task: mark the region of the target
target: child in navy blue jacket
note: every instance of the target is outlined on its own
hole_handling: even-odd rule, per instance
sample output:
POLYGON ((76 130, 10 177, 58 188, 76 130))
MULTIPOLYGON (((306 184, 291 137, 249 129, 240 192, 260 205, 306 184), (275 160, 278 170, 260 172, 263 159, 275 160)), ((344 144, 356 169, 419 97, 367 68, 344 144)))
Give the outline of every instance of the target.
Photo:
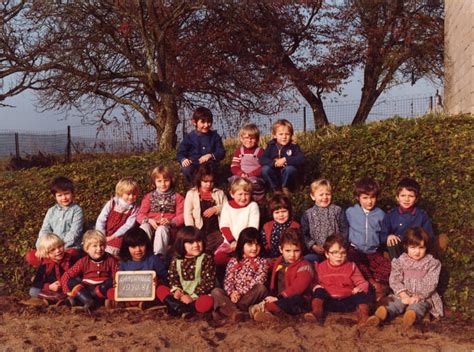
POLYGON ((293 142, 293 125, 287 120, 283 119, 275 122, 272 127, 272 135, 273 139, 268 142, 266 150, 260 159, 262 167, 262 176, 268 185, 274 190, 282 189, 284 193, 288 194, 290 190, 295 186, 293 181, 297 178, 298 169, 305 163, 304 155, 299 146, 293 142))
POLYGON ((218 165, 219 161, 225 157, 225 150, 223 146, 222 139, 216 131, 211 130, 213 119, 211 111, 204 107, 198 107, 194 112, 192 118, 192 122, 196 129, 186 135, 180 144, 177 155, 177 159, 181 166, 181 170, 185 176, 188 183, 192 184, 194 174, 201 164, 210 163, 215 169, 218 165))

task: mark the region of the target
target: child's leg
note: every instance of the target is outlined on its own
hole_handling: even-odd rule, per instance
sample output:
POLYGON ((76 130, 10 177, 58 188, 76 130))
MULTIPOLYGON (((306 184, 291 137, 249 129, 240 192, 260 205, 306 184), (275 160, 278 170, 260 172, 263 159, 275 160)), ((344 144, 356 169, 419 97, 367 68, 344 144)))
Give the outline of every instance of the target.
POLYGON ((163 257, 161 258, 166 258, 167 248, 169 242, 170 236, 170 230, 169 226, 161 225, 157 227, 155 231, 155 235, 153 245, 153 250, 155 255, 160 255, 163 257))
POLYGON ((393 300, 389 302, 386 308, 388 314, 387 319, 391 320, 392 319, 401 314, 405 311, 406 307, 399 298, 394 298, 393 300))
POLYGON ((142 229, 146 232, 151 242, 154 238, 154 230, 152 226, 148 223, 144 223, 139 227, 142 229))
POLYGON ((194 175, 199 166, 197 165, 192 164, 186 167, 181 167, 181 171, 185 177, 187 182, 190 184, 194 183, 193 182, 194 175))
POLYGON ((280 184, 278 171, 274 167, 266 165, 262 166, 262 177, 265 181, 268 186, 273 190, 279 189, 280 188, 280 184))
POLYGON ((325 260, 326 260, 325 256, 323 255, 312 252, 304 256, 304 259, 312 264, 312 263, 316 262, 320 263, 325 260))
POLYGON ((249 177, 249 178, 252 183, 253 187, 252 193, 254 201, 258 203, 265 199, 265 182, 262 178, 253 176, 249 177))
POLYGON ((373 275, 369 265, 368 255, 358 250, 352 246, 349 246, 348 253, 348 260, 354 262, 357 266, 365 278, 366 279, 368 280, 373 278, 373 275))
POLYGON ((374 279, 384 284, 388 284, 391 270, 391 262, 380 253, 376 252, 367 255, 368 263, 369 261, 369 266, 373 274, 374 279))
POLYGON ((32 287, 31 287, 29 291, 29 295, 34 298, 38 297, 38 296, 41 291, 41 290, 40 288, 32 287))
POLYGON ((250 290, 240 298, 240 299, 236 304, 239 309, 243 311, 248 311, 249 307, 252 305, 262 301, 268 294, 268 289, 262 284, 257 284, 250 290))
POLYGON ((214 301, 211 295, 201 295, 192 303, 197 313, 205 313, 211 311, 214 305, 214 301))
POLYGON ((282 187, 285 188, 293 189, 295 184, 294 180, 296 180, 298 171, 296 167, 288 165, 283 168, 281 174, 282 183, 282 187))
POLYGON ((278 311, 282 311, 288 314, 292 315, 296 315, 310 311, 309 301, 301 295, 296 295, 281 299, 274 302, 268 304, 268 309, 266 303, 265 308, 274 313, 278 313, 278 311), (276 308, 273 306, 275 304, 276 308))
POLYGON ((429 303, 427 302, 420 302, 409 305, 406 309, 406 312, 410 311, 414 311, 416 314, 416 319, 419 321, 423 319, 423 318, 430 308, 431 307, 429 303))

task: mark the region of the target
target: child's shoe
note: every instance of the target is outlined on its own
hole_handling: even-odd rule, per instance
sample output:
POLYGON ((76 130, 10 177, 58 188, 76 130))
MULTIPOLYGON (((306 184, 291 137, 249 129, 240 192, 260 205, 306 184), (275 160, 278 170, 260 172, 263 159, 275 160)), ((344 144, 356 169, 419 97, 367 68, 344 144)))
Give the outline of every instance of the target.
POLYGON ((311 322, 317 322, 321 324, 323 323, 324 315, 324 310, 323 306, 324 302, 322 299, 318 298, 314 298, 311 303, 312 308, 312 312, 310 313, 306 313, 304 316, 305 320, 311 322))
POLYGON ((271 313, 267 311, 257 311, 254 315, 254 320, 260 322, 270 321, 274 321, 278 319, 276 316, 271 313))
POLYGON ((177 317, 185 315, 189 315, 190 311, 190 307, 186 304, 176 299, 173 296, 169 295, 164 299, 164 304, 166 305, 168 314, 172 316, 177 316, 177 317))
POLYGON ((380 320, 377 316, 373 315, 367 319, 367 320, 365 324, 367 326, 379 326, 381 322, 380 320))
POLYGON ((259 303, 251 306, 249 308, 249 314, 251 319, 254 319, 256 313, 259 312, 263 312, 265 311, 264 304, 265 306, 265 302, 263 301, 259 303))
POLYGON ((374 314, 374 316, 378 318, 380 322, 382 322, 386 320, 388 316, 388 311, 386 307, 384 306, 379 306, 376 310, 374 314))
POLYGON ((416 321, 416 312, 413 310, 407 310, 404 315, 403 318, 403 324, 405 327, 409 327, 413 326, 416 321))
POLYGON ((47 300, 36 297, 31 297, 31 298, 21 301, 22 304, 30 306, 48 306, 49 304, 47 300))
POLYGON ((234 306, 223 306, 219 308, 219 313, 220 313, 226 317, 229 318, 230 321, 235 322, 240 322, 244 320, 244 316, 243 312, 242 312, 234 306))

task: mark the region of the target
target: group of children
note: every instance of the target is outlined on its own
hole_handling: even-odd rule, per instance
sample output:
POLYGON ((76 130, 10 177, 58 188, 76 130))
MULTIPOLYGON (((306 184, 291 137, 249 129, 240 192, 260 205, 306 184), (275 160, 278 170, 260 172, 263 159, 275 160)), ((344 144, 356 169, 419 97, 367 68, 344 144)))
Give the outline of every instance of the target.
POLYGON ((117 183, 115 196, 106 203, 97 219, 95 229, 86 231, 82 238, 83 212, 74 201, 74 189, 71 181, 63 177, 54 179, 51 189, 57 204, 48 210, 35 249, 27 254, 27 261, 38 268, 29 295, 51 302, 66 302, 90 309, 101 304, 111 308, 124 304, 115 300, 115 275, 117 271, 152 270, 156 272, 156 300, 152 302, 131 302, 144 308, 159 304, 165 304, 170 315, 181 316, 210 312, 216 320, 240 321, 248 315, 257 321, 275 320, 282 316, 303 314, 306 320, 322 323, 327 311, 357 311, 359 324, 376 324, 404 313, 403 323, 412 325, 429 311, 435 318, 443 315, 442 302, 436 290, 441 264, 429 252, 434 242, 432 223, 424 211, 415 206, 420 194, 420 186, 414 179, 404 178, 398 184, 396 194, 398 205, 386 214, 375 205, 380 189, 376 181, 366 177, 355 181, 354 192, 357 204, 345 210, 332 203, 332 187, 327 179, 319 179, 310 184, 310 196, 316 205, 304 212, 299 225, 293 218, 290 196, 299 169, 304 163, 304 155, 293 141, 293 128, 287 120, 279 120, 272 127, 272 139, 265 150, 259 147, 259 130, 254 124, 244 125, 239 134, 241 145, 233 154, 228 200, 225 192, 216 187, 216 167, 225 154, 220 136, 212 130, 212 115, 207 108, 198 108, 193 115, 194 130, 185 137, 178 150, 178 161, 191 187, 184 197, 175 191, 173 173, 168 166, 157 166, 150 175, 154 190, 143 197, 139 207, 136 202, 139 191, 137 182, 128 176, 117 183), (261 225, 260 209, 265 205, 272 220, 261 225), (266 188, 275 191, 266 203, 266 188), (376 301, 380 303, 373 316, 369 313, 376 301), (390 288, 394 292, 382 303, 390 288), (390 260, 382 254, 387 248, 390 260))

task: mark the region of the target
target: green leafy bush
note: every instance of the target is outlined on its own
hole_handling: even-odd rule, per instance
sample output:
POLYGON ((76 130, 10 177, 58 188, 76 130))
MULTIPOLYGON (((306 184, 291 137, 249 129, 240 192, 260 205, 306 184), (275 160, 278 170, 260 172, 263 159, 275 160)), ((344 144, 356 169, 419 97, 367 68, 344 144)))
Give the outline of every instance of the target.
MULTIPOLYGON (((416 178, 422 186, 422 195, 419 206, 426 210, 432 219, 437 233, 447 233, 450 240, 448 249, 442 260, 447 273, 444 300, 449 309, 466 317, 474 318, 474 267, 471 259, 474 255, 473 222, 474 189, 473 176, 474 166, 472 158, 473 152, 474 118, 470 116, 428 116, 417 119, 394 118, 361 126, 328 127, 315 132, 297 135, 297 140, 308 157, 300 188, 292 197, 297 217, 312 204, 309 195, 309 183, 317 177, 328 177, 334 185, 334 202, 343 206, 353 205, 352 184, 356 178, 366 175, 373 177, 381 183, 382 191, 378 205, 385 210, 395 205, 395 186, 401 177, 408 176, 416 178)), ((5 292, 25 292, 33 271, 23 262, 23 256, 34 244, 46 210, 55 202, 47 189, 49 182, 58 175, 70 177, 76 184, 77 201, 85 211, 86 226, 91 227, 105 202, 113 195, 115 184, 120 177, 133 176, 140 182, 142 195, 152 189, 149 180, 149 173, 153 167, 160 163, 178 166, 174 158, 174 153, 151 153, 131 156, 98 155, 93 159, 70 164, 16 171, 0 172, 0 280, 1 290, 5 292)), ((235 141, 227 141, 226 146, 228 154, 221 168, 222 173, 228 173, 232 152, 236 145, 235 141)), ((179 173, 176 182, 178 191, 185 193, 184 179, 179 173)))

